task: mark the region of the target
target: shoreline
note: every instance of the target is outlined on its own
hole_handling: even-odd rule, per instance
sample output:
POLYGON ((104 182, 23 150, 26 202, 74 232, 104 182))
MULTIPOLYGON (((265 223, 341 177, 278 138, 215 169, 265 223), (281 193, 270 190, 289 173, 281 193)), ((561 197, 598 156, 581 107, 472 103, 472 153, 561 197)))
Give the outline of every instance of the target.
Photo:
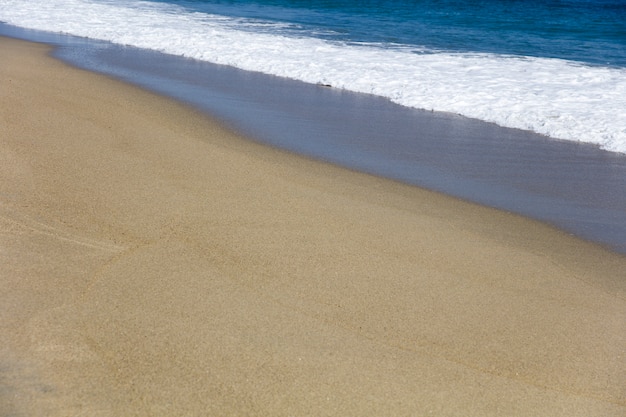
POLYGON ((255 141, 308 157, 435 191, 544 222, 589 241, 600 243, 626 256, 626 156, 601 150, 591 145, 549 139, 531 132, 505 128, 488 123, 449 114, 412 109, 394 104, 383 98, 321 87, 281 78, 99 41, 21 29, 0 24, 0 33, 56 45, 54 56, 74 66, 115 78, 191 105, 255 141))
POLYGON ((70 67, 48 56, 49 47, 0 37, 2 88, 0 189, 3 231, 0 242, 4 300, 0 316, 0 336, 7 341, 0 352, 4 388, 0 387, 0 413, 66 415, 79 412, 106 415, 182 415, 186 414, 253 415, 508 415, 619 416, 626 410, 626 379, 622 363, 626 341, 626 258, 540 223, 422 189, 320 163, 242 139, 192 108, 112 79, 70 67))

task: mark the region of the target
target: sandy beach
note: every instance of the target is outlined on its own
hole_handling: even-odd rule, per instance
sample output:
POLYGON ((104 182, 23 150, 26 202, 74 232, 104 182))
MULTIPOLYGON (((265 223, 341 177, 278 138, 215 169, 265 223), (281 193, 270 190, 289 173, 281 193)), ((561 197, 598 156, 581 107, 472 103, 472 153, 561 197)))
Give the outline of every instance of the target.
POLYGON ((48 56, 49 47, 5 38, 0 40, 0 378, 0 416, 585 416, 626 416, 626 258, 540 223, 410 186, 320 163, 250 142, 193 109, 127 84, 68 66, 48 56))

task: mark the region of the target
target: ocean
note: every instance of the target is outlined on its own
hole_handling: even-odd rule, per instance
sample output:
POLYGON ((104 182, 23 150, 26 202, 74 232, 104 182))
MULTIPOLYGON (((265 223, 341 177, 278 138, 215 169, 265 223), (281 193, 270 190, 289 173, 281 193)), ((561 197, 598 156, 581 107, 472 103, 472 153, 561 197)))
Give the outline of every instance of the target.
POLYGON ((109 41, 196 59, 348 90, 382 96, 402 105, 422 109, 449 112, 514 128, 529 130, 555 138, 592 143, 611 151, 626 153, 626 3, 622 0, 488 0, 294 1, 285 0, 175 1, 67 0, 0 0, 0 21, 17 26, 109 41))
POLYGON ((235 128, 272 145, 359 170, 442 191, 466 199, 545 221, 566 231, 626 253, 626 0, 403 0, 377 1, 230 0, 144 1, 100 0, 0 0, 0 34, 43 40, 61 47, 56 55, 80 66, 110 74, 190 103, 217 115, 235 128))

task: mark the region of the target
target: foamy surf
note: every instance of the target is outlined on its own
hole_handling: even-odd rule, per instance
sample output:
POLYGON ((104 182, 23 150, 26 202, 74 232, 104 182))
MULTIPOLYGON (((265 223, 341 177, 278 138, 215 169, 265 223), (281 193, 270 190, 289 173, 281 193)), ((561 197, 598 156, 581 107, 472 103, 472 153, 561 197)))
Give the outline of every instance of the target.
POLYGON ((314 37, 304 31, 289 30, 293 25, 216 15, 171 4, 142 1, 131 2, 82 0, 52 0, 44 2, 21 0, 2 0, 0 20, 16 26, 97 39, 235 67, 384 97, 408 107, 455 113, 509 127, 533 131, 554 138, 595 144, 606 150, 626 153, 626 69, 587 65, 569 60, 482 53, 454 53, 394 44, 351 43, 314 37))

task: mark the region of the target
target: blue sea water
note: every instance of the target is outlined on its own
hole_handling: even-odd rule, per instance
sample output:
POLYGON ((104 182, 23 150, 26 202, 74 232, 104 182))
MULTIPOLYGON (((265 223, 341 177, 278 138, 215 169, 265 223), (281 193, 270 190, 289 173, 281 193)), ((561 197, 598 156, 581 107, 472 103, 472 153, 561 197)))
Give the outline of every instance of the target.
POLYGON ((46 0, 0 0, 0 21, 20 27, 97 39, 288 78, 381 96, 407 107, 453 113, 507 127, 528 130, 558 139, 590 143, 614 152, 626 153, 626 3, 622 0, 451 0, 330 1, 258 0, 46 0))
MULTIPOLYGON (((444 51, 464 53, 472 52, 566 59, 590 64, 626 67, 626 2, 622 0, 378 0, 371 1, 337 0, 333 1, 321 0, 302 1, 284 0, 227 0, 197 0, 193 1, 159 0, 164 3, 178 4, 188 10, 258 21, 259 31, 265 22, 284 25, 281 30, 286 34, 315 37, 335 41, 408 47, 418 51, 444 51)), ((268 30, 277 31, 277 26, 269 25, 268 30)))

